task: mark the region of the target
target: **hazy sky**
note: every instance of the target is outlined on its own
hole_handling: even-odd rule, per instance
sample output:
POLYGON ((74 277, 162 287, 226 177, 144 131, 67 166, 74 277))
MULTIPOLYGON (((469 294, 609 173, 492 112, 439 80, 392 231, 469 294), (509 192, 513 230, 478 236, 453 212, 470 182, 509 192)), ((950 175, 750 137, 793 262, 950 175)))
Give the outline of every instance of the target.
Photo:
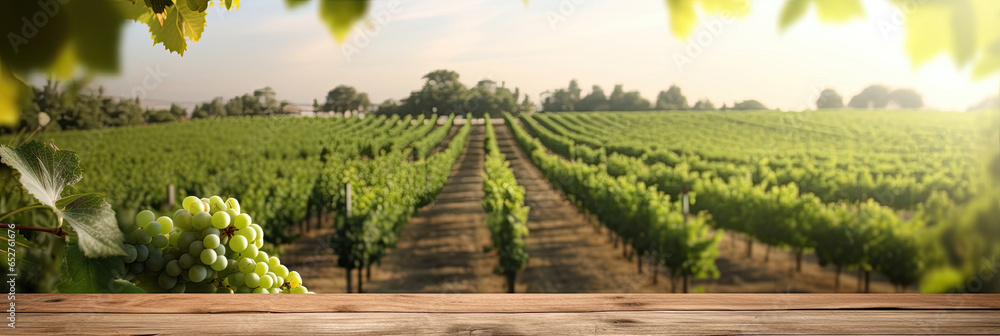
POLYGON ((373 0, 367 27, 358 26, 345 44, 337 45, 319 19, 315 3, 289 12, 280 1, 246 1, 237 12, 209 9, 208 26, 200 42, 190 44, 184 57, 169 53, 160 46, 153 46, 146 25, 129 24, 124 35, 122 74, 97 80, 112 95, 133 95, 145 92, 148 101, 175 101, 189 105, 221 96, 228 98, 270 85, 281 98, 307 105, 337 85, 347 84, 369 94, 373 102, 402 98, 422 85, 421 75, 436 69, 455 69, 468 87, 485 78, 523 89, 537 103, 542 92, 567 85, 570 79, 577 78, 587 94, 593 84, 601 85, 608 94, 617 82, 651 100, 672 84, 679 84, 691 103, 704 96, 717 104, 756 98, 770 107, 799 110, 814 102, 819 90, 832 86, 848 99, 872 82, 921 90, 929 107, 960 111, 997 92, 997 79, 973 82, 944 57, 915 71, 903 52, 901 31, 893 23, 894 8, 884 0, 866 1, 867 19, 844 25, 820 25, 812 15, 783 34, 776 29, 782 1, 755 1, 751 15, 731 22, 715 16, 702 19, 691 41, 676 39, 670 31, 664 0, 532 0, 528 8, 519 0, 373 0), (375 12, 389 13, 384 24, 375 19, 375 12), (373 35, 368 41, 358 38, 364 29, 373 35), (678 66, 678 56, 691 61, 678 66), (161 76, 147 75, 158 70, 161 76))

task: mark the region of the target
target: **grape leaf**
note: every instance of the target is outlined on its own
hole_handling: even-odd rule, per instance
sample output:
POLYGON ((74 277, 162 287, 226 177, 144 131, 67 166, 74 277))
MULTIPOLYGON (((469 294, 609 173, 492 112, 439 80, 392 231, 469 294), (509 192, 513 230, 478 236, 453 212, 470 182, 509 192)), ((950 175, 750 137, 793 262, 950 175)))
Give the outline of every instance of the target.
POLYGON ((811 5, 815 5, 817 14, 820 21, 834 23, 843 23, 851 20, 864 18, 865 14, 864 8, 858 0, 787 0, 783 8, 779 21, 779 26, 782 30, 786 29, 803 18, 811 5))
POLYGON ((190 8, 185 5, 176 5, 181 23, 180 27, 183 34, 187 39, 193 42, 199 41, 201 36, 205 29, 206 23, 206 17, 207 13, 203 11, 198 11, 190 8))
POLYGON ((71 226, 78 234, 81 246, 88 257, 99 257, 124 254, 121 244, 123 237, 117 225, 114 212, 102 196, 91 194, 80 197, 70 196, 71 202, 65 202, 60 199, 64 189, 77 183, 82 177, 82 171, 75 152, 56 150, 35 140, 16 149, 0 145, 0 161, 20 172, 20 182, 24 188, 43 204, 47 205, 71 226))
POLYGON ((163 44, 164 48, 169 51, 176 53, 182 57, 187 48, 187 43, 181 30, 181 19, 177 12, 177 6, 173 6, 164 12, 165 18, 162 25, 156 16, 151 16, 146 23, 150 27, 150 32, 155 43, 163 44))
POLYGON ((779 21, 779 26, 782 30, 786 29, 801 19, 809 9, 809 0, 787 0, 784 5, 779 21))
POLYGON ((666 0, 667 5, 669 12, 672 31, 676 37, 685 38, 689 36, 697 25, 698 19, 698 15, 695 4, 699 5, 706 14, 724 14, 738 16, 742 16, 750 12, 750 2, 746 0, 666 0))
POLYGON ((12 76, 8 68, 4 68, 3 60, 0 58, 0 126, 9 126, 16 125, 18 118, 18 107, 17 105, 18 97, 22 90, 23 83, 12 76))
POLYGON ((360 20, 366 13, 368 6, 368 0, 340 0, 336 1, 326 0, 321 0, 319 10, 321 18, 326 24, 338 43, 342 43, 345 39, 356 21, 360 20))
POLYGON ((77 244, 69 244, 66 248, 63 262, 60 268, 60 275, 61 281, 57 286, 57 290, 61 293, 144 293, 144 291, 130 282, 112 276, 111 271, 115 270, 124 271, 124 264, 118 258, 87 258, 77 244))
POLYGON ((286 7, 289 9, 294 9, 300 7, 309 3, 309 0, 285 0, 286 7))
POLYGON ((92 70, 110 72, 118 72, 120 54, 118 50, 119 43, 125 18, 118 5, 113 0, 93 0, 85 2, 72 2, 66 5, 64 10, 71 15, 69 18, 72 42, 75 47, 75 54, 86 67, 92 70))

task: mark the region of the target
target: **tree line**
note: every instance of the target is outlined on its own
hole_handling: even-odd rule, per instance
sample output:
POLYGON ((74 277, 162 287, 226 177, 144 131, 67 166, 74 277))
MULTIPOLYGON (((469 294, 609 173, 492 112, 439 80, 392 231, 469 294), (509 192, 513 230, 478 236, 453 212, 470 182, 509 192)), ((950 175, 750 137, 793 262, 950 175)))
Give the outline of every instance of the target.
MULTIPOLYGON (((592 86, 591 92, 584 96, 577 80, 573 79, 566 88, 560 88, 542 93, 548 95, 542 101, 542 110, 546 112, 593 111, 644 111, 655 110, 659 111, 668 110, 717 110, 716 106, 706 98, 700 99, 691 105, 679 86, 673 85, 667 90, 659 92, 655 101, 652 102, 642 97, 639 91, 625 91, 623 84, 616 84, 610 96, 606 95, 602 87, 598 85, 592 86)), ((765 105, 756 100, 736 101, 732 106, 725 104, 719 109, 724 110, 764 110, 768 109, 765 105)))
MULTIPOLYGON (((623 84, 616 84, 610 96, 606 95, 602 87, 598 85, 593 86, 590 93, 584 96, 578 81, 574 79, 570 81, 568 87, 547 91, 548 96, 542 100, 542 110, 546 112, 593 111, 655 111, 678 110, 717 110, 714 104, 706 98, 700 99, 691 106, 679 86, 674 85, 658 94, 656 100, 652 102, 642 97, 639 91, 625 91, 623 84)), ((911 109, 918 109, 924 107, 923 96, 913 89, 904 88, 893 90, 883 85, 871 85, 855 96, 845 106, 843 97, 833 89, 826 89, 821 92, 816 102, 818 109, 840 109, 844 108, 865 109, 880 109, 892 107, 911 109)), ((718 110, 769 110, 767 106, 757 100, 735 101, 732 106, 725 104, 718 110)))
POLYGON ((534 111, 534 105, 527 94, 522 94, 519 88, 512 90, 489 79, 480 80, 476 85, 470 88, 465 86, 460 80, 460 76, 456 71, 442 69, 433 71, 423 76, 424 84, 420 89, 411 92, 409 96, 399 100, 387 99, 377 105, 371 103, 367 93, 357 91, 353 86, 341 85, 329 91, 323 103, 314 99, 313 106, 315 111, 320 112, 346 113, 350 112, 369 113, 379 115, 423 115, 427 117, 441 115, 463 115, 470 114, 475 118, 481 118, 487 115, 498 117, 505 111, 516 114, 534 111))

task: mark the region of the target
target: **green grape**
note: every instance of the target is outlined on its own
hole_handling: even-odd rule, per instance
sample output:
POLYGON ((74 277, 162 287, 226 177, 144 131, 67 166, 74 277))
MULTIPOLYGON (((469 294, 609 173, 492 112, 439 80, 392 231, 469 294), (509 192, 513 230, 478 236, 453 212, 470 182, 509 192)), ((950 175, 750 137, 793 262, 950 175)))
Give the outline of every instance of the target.
POLYGON ((164 273, 159 275, 158 280, 158 284, 162 289, 169 290, 174 288, 177 284, 177 278, 174 276, 170 276, 164 273))
POLYGON ((263 244, 264 242, 261 236, 260 239, 255 240, 253 244, 255 247, 259 249, 263 247, 263 244))
POLYGON ((208 270, 204 266, 200 265, 195 265, 189 269, 189 274, 188 272, 189 277, 192 282, 200 282, 205 280, 208 276, 208 270))
POLYGON ((178 241, 181 234, 180 232, 172 232, 172 233, 168 235, 168 246, 176 246, 178 245, 178 241))
POLYGON ((269 276, 264 276, 259 278, 259 287, 264 288, 270 288, 272 287, 274 283, 274 279, 269 276))
POLYGON ((219 246, 220 246, 220 238, 218 235, 214 234, 210 234, 205 236, 203 240, 203 245, 204 247, 209 249, 213 249, 219 246))
POLYGON ((214 214, 219 213, 225 213, 227 209, 228 210, 226 205, 222 202, 210 202, 210 213, 214 214))
POLYGON ((255 266, 254 273, 255 273, 260 276, 264 276, 268 271, 268 266, 266 263, 262 262, 257 262, 255 266))
POLYGON ((216 293, 233 294, 234 292, 231 288, 223 287, 219 287, 216 293))
POLYGON ((148 210, 144 210, 137 213, 135 220, 135 225, 144 225, 156 219, 155 215, 152 211, 148 210))
POLYGON ((137 244, 138 242, 136 237, 135 230, 131 230, 133 231, 126 231, 124 235, 124 242, 127 244, 137 244))
POLYGON ((184 207, 189 213, 194 214, 207 210, 204 204, 199 200, 195 197, 192 196, 185 199, 184 202, 185 203, 184 207), (190 199, 190 204, 189 202, 190 199))
POLYGON ((218 255, 223 256, 225 255, 227 251, 226 250, 224 246, 220 244, 220 245, 216 247, 213 249, 218 255))
POLYGON ((126 263, 130 263, 135 262, 138 256, 138 252, 135 246, 129 244, 125 244, 123 247, 127 255, 123 257, 123 261, 126 263))
POLYGON ((260 278, 258 274, 254 273, 247 273, 244 278, 244 282, 246 286, 252 288, 256 288, 259 286, 260 282, 260 278))
POLYGON ((286 281, 283 277, 277 276, 276 277, 276 286, 274 287, 280 287, 284 285, 286 281))
POLYGON ((166 216, 162 216, 156 219, 156 221, 160 224, 161 228, 161 232, 158 233, 163 234, 165 235, 168 234, 173 230, 174 226, 173 220, 170 217, 166 216))
POLYGON ((229 208, 231 209, 227 209, 226 212, 230 217, 231 219, 235 219, 239 214, 236 210, 229 208))
POLYGON ((220 230, 228 227, 231 221, 229 214, 223 211, 219 211, 212 215, 212 226, 220 230))
POLYGON ((243 258, 239 259, 239 268, 240 272, 245 273, 253 273, 255 269, 256 265, 251 259, 247 258, 243 258))
POLYGON ((264 262, 265 264, 268 262, 269 258, 268 254, 264 251, 259 251, 257 255, 252 259, 257 262, 264 262))
POLYGON ((188 196, 183 199, 182 204, 182 208, 186 209, 193 203, 200 200, 198 197, 194 196, 188 196))
POLYGON ((238 272, 230 274, 227 278, 228 282, 229 282, 230 286, 237 287, 244 285, 244 280, 246 275, 247 274, 239 272, 238 272))
POLYGON ((214 195, 212 196, 211 196, 206 200, 209 204, 214 203, 224 203, 224 201, 220 196, 214 195))
POLYGON ((236 232, 237 236, 238 235, 244 236, 248 241, 249 242, 253 242, 256 237, 256 231, 248 227, 249 228, 239 229, 236 232))
MULTIPOLYGON (((171 293, 184 293, 186 290, 186 283, 178 281, 176 285, 172 290, 171 288, 171 293)), ((185 273, 182 274, 186 274, 186 271, 185 273)))
POLYGON ((269 267, 274 268, 280 265, 280 260, 279 258, 275 256, 272 256, 267 260, 269 267))
POLYGON ((261 226, 257 224, 251 224, 250 227, 254 228, 257 240, 263 241, 264 234, 261 226))
POLYGON ((230 249, 235 252, 242 252, 247 248, 248 244, 247 238, 243 236, 237 235, 230 238, 229 245, 230 249))
POLYGON ((196 260, 193 255, 189 253, 185 253, 181 255, 181 257, 177 260, 179 261, 179 265, 184 269, 188 269, 194 266, 196 260))
POLYGON ((249 245, 244 251, 240 253, 241 256, 249 258, 253 261, 254 259, 257 255, 259 251, 257 247, 253 245, 249 245))
MULTIPOLYGON (((221 257, 217 257, 215 261, 211 264, 211 268, 216 271, 222 271, 226 269, 228 265, 228 259, 223 256, 221 257)), ((210 250, 204 250, 207 251, 212 251, 210 250)))
POLYGON ((137 253, 137 257, 135 261, 138 262, 143 262, 147 259, 149 255, 149 251, 146 245, 135 245, 135 246, 137 253))
POLYGON ((202 252, 204 250, 204 246, 202 241, 198 240, 195 240, 189 247, 189 253, 190 253, 194 256, 199 256, 202 252))
POLYGON ((146 268, 153 272, 160 272, 163 268, 165 263, 162 256, 156 255, 150 255, 145 262, 146 268))
POLYGON ((157 234, 151 238, 151 244, 156 247, 159 248, 163 248, 167 246, 169 242, 167 236, 161 234, 157 234))
POLYGON ((218 229, 214 227, 209 227, 201 231, 201 236, 204 237, 210 235, 221 235, 221 231, 218 229))
POLYGON ((238 213, 241 211, 240 204, 238 200, 234 198, 228 198, 225 202, 228 208, 234 210, 238 213))
POLYGON ((179 261, 175 260, 174 260, 167 262, 167 263, 165 267, 165 274, 167 274, 170 276, 174 277, 179 276, 182 270, 179 261))
POLYGON ((281 294, 289 294, 291 293, 289 288, 285 287, 286 288, 281 288, 280 291, 281 294))
POLYGON ((141 262, 136 262, 131 264, 130 264, 129 268, 131 273, 136 274, 142 273, 144 269, 144 264, 141 262))
POLYGON ((293 294, 306 294, 308 293, 308 289, 304 286, 296 286, 298 287, 293 287, 290 289, 290 293, 293 294))
POLYGON ((187 231, 192 229, 192 214, 188 210, 184 209, 179 209, 174 213, 173 218, 174 225, 182 231, 187 231))
POLYGON ((133 231, 133 235, 135 238, 137 243, 142 244, 147 244, 151 242, 151 236, 144 230, 140 230, 133 231))
POLYGON ((211 226, 212 224, 212 215, 207 212, 198 212, 193 215, 192 222, 193 228, 197 231, 201 231, 211 226))
POLYGON ((177 245, 179 249, 183 252, 190 252, 189 248, 191 244, 197 240, 195 233, 191 232, 184 232, 180 234, 180 235, 177 241, 177 245))
POLYGON ((162 257, 163 255, 163 250, 159 248, 158 248, 151 244, 147 244, 146 246, 149 251, 149 255, 152 256, 154 255, 162 257))
POLYGON ((259 294, 270 294, 270 291, 264 288, 259 287, 254 289, 253 289, 252 293, 259 294))
POLYGON ((245 285, 238 287, 236 292, 239 293, 251 293, 252 291, 252 289, 251 289, 245 285))
POLYGON ((239 266, 237 262, 233 259, 228 259, 227 263, 227 267, 225 271, 228 273, 240 273, 239 270, 239 266))
MULTIPOLYGON (((200 255, 200 259, 203 264, 208 265, 212 265, 218 258, 218 256, 214 250, 210 249, 204 249, 201 253, 200 255)), ((224 259, 226 258, 221 258, 224 259)))
POLYGON ((271 288, 270 291, 271 294, 278 294, 282 291, 278 288, 271 288))
POLYGON ((160 223, 155 221, 152 221, 143 226, 143 230, 147 232, 150 236, 154 236, 160 234, 161 232, 161 227, 160 223))
POLYGON ((233 222, 233 226, 240 230, 245 229, 251 225, 252 221, 251 217, 247 214, 243 213, 244 214, 240 214, 234 218, 233 222))
POLYGON ((278 278, 273 272, 269 272, 265 274, 265 276, 270 278, 272 281, 273 286, 268 286, 271 287, 276 287, 280 285, 279 281, 278 283, 278 278))
POLYGON ((298 272, 294 271, 290 272, 289 272, 288 277, 286 277, 286 280, 289 284, 291 288, 295 288, 301 286, 302 284, 302 280, 298 272))

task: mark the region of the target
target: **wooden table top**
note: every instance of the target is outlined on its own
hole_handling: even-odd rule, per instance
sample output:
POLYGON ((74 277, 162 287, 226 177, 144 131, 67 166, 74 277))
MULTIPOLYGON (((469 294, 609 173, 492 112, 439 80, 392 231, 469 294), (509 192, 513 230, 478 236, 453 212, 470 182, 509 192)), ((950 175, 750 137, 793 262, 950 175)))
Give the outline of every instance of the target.
POLYGON ((527 334, 550 335, 627 334, 946 334, 1000 334, 1000 295, 988 294, 318 294, 312 295, 136 294, 23 294, 16 297, 16 329, 5 329, 2 334, 52 335, 57 334, 239 334, 246 335, 361 334, 388 335, 439 334, 527 334))

